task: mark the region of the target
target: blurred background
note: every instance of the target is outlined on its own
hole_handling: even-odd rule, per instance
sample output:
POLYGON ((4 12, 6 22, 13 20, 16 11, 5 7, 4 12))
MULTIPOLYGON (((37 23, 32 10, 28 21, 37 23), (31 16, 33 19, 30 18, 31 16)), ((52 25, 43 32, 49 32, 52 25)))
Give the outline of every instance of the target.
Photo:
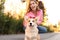
MULTIPOLYGON (((25 8, 26 7, 25 1, 22 1, 22 0, 0 0, 0 34, 20 34, 20 33, 24 33, 24 30, 23 30, 23 18, 27 9, 25 8), (24 3, 22 4, 22 2, 24 3), (24 5, 23 5, 24 4, 24 5)), ((60 3, 59 0, 38 0, 38 1, 42 1, 46 10, 45 10, 45 13, 44 13, 44 19, 41 25, 40 25, 43 26, 47 28, 48 32, 60 32, 60 11, 59 10, 60 10, 60 6, 59 6, 60 3)), ((28 1, 28 0, 27 0, 28 1)))

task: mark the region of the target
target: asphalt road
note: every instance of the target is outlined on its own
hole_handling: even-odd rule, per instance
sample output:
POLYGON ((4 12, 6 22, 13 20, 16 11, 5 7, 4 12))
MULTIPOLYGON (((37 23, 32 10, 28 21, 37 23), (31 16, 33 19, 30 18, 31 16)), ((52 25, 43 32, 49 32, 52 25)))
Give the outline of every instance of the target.
MULTIPOLYGON (((60 40, 60 33, 42 33, 41 35, 40 33, 41 40, 60 40)), ((0 40, 24 40, 24 34, 13 34, 11 35, 0 35, 0 40)))

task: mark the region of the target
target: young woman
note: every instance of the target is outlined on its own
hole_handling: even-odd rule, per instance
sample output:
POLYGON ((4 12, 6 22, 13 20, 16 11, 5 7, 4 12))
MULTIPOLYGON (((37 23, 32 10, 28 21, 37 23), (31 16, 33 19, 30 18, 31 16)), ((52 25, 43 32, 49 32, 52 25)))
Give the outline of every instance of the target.
POLYGON ((37 17, 38 18, 37 21, 38 26, 37 27, 40 33, 41 31, 42 33, 47 32, 47 29, 44 27, 40 26, 41 22, 42 24, 43 18, 43 12, 40 8, 39 10, 38 2, 35 0, 30 0, 28 12, 26 14, 24 18, 23 25, 24 25, 24 29, 25 29, 27 25, 25 24, 27 24, 27 20, 24 19, 27 18, 27 19, 31 17, 32 18, 36 18, 37 17))

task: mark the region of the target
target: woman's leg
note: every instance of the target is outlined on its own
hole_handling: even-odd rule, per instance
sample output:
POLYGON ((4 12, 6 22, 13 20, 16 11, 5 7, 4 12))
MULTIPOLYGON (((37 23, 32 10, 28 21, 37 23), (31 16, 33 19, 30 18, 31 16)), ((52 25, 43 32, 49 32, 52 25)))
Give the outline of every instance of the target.
POLYGON ((47 32, 47 28, 42 26, 38 26, 37 29, 38 27, 39 33, 46 33, 47 32))

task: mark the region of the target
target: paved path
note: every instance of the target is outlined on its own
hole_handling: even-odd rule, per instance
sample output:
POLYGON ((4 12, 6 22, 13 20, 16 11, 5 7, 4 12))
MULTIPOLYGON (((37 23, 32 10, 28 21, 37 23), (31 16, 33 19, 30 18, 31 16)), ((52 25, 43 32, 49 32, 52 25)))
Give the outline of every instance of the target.
MULTIPOLYGON (((41 40, 60 40, 60 33, 42 33, 44 34, 40 34, 41 40)), ((24 40, 24 34, 16 34, 18 35, 14 34, 12 35, 0 35, 0 40, 24 40)))

